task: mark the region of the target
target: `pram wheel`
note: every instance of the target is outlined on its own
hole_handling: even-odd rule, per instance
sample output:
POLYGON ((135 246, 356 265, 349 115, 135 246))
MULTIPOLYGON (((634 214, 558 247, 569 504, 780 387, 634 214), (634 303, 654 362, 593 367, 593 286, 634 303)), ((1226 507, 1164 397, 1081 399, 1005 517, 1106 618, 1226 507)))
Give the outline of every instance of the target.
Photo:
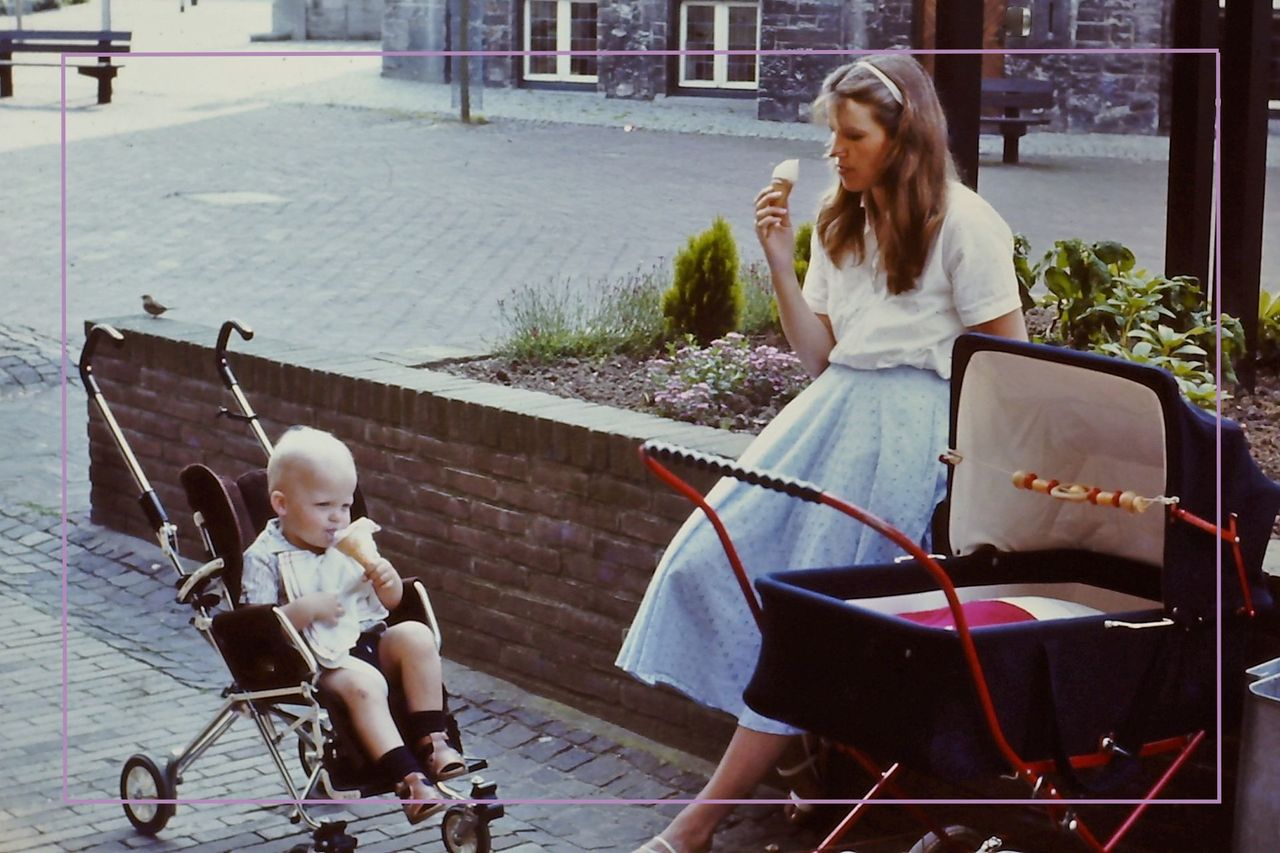
POLYGON ((491 849, 490 833, 487 821, 481 817, 472 806, 454 806, 447 810, 442 821, 441 830, 444 845, 448 853, 490 853, 491 849))
POLYGON ((999 839, 993 838, 964 825, 953 825, 945 827, 945 837, 939 837, 937 833, 931 831, 910 848, 909 853, 991 853, 1002 849, 999 839))
POLYGON ((120 785, 122 805, 127 818, 139 833, 152 837, 163 829, 176 810, 174 803, 155 803, 127 802, 131 800, 173 800, 176 794, 176 787, 165 773, 147 755, 135 754, 126 761, 122 771, 120 785))

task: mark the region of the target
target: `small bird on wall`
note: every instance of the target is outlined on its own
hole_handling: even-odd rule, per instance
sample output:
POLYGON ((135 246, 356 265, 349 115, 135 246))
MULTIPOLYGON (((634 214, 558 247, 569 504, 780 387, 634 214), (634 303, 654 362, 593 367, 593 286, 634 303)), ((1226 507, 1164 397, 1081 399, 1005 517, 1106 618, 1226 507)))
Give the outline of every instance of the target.
POLYGON ((157 301, 149 294, 142 295, 142 302, 144 310, 153 317, 158 317, 167 311, 168 307, 157 301))

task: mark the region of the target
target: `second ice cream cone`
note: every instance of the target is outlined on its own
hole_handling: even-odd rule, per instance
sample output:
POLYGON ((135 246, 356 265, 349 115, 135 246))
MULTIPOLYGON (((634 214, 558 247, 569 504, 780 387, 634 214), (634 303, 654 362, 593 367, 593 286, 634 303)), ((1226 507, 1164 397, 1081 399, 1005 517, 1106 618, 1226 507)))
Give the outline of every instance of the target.
POLYGON ((343 531, 339 533, 334 545, 337 550, 355 559, 366 571, 382 559, 373 540, 373 534, 381 528, 369 518, 360 518, 353 522, 343 531))

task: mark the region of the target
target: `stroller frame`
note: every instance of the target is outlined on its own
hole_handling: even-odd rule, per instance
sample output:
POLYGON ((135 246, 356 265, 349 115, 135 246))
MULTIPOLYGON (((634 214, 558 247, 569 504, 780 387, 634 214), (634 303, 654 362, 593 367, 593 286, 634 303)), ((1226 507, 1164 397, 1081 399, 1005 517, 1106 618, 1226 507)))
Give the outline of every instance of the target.
MULTIPOLYGON (((290 805, 289 820, 311 829, 313 845, 295 845, 293 852, 343 853, 356 849, 358 841, 346 833, 347 821, 322 821, 311 815, 307 805, 385 793, 386 787, 361 781, 344 790, 335 785, 326 764, 334 748, 334 733, 328 710, 320 703, 318 681, 322 670, 301 636, 278 606, 265 605, 238 607, 222 576, 227 567, 201 510, 192 513, 209 559, 191 572, 186 569, 179 554, 177 532, 110 409, 92 370, 93 352, 104 338, 120 348, 125 337, 110 325, 98 324, 89 329, 78 366, 85 391, 102 417, 139 492, 139 503, 175 576, 176 602, 193 608, 192 625, 231 669, 232 683, 222 691, 225 702, 187 746, 173 751, 162 767, 145 754, 135 754, 125 762, 121 776, 121 801, 127 818, 142 835, 156 835, 176 812, 176 790, 185 772, 228 731, 240 716, 252 719, 289 796, 277 804, 290 805), (268 643, 265 653, 259 650, 254 661, 228 654, 228 637, 247 630, 268 643), (298 758, 307 777, 300 788, 293 779, 280 747, 290 736, 298 737, 298 758), (283 702, 302 706, 300 711, 281 706, 283 702)), ((448 852, 470 849, 485 853, 490 849, 488 823, 504 814, 503 806, 496 802, 496 785, 475 774, 488 767, 486 760, 467 758, 465 780, 431 782, 440 800, 429 813, 446 810, 440 829, 448 852)), ((221 327, 215 352, 220 376, 240 409, 235 414, 222 407, 217 415, 247 422, 269 458, 272 446, 234 376, 226 357, 226 345, 233 330, 249 341, 253 330, 231 319, 221 327)), ((415 578, 406 581, 405 599, 392 620, 404 610, 409 618, 424 622, 440 644, 441 633, 424 586, 415 578)), ((184 487, 192 470, 203 481, 218 483, 220 478, 199 464, 183 472, 184 487)), ((458 731, 450 718, 450 739, 458 740, 458 731)))
MULTIPOLYGON (((944 596, 986 732, 1011 772, 1031 790, 1028 804, 1042 806, 1059 826, 1073 833, 1092 851, 1113 851, 1208 735, 1203 728, 1145 743, 1131 755, 1116 739, 1104 738, 1096 752, 1066 756, 1066 760, 1025 760, 1006 737, 973 633, 951 574, 942 565, 945 556, 926 554, 920 546, 886 521, 808 482, 740 465, 733 461, 657 441, 648 441, 639 448, 642 461, 658 478, 701 510, 717 534, 752 616, 763 631, 766 617, 737 551, 721 519, 700 492, 671 471, 660 460, 672 461, 706 472, 729 477, 841 512, 889 539, 907 554, 898 561, 910 560, 924 570, 944 596), (1114 761, 1164 753, 1174 753, 1170 763, 1107 839, 1102 842, 1073 806, 1090 802, 1072 800, 1048 775, 1054 770, 1070 775, 1073 770, 1105 767, 1114 761)), ((833 740, 833 748, 849 756, 875 778, 875 782, 815 850, 831 851, 864 814, 867 807, 886 793, 904 800, 895 780, 903 765, 897 761, 884 770, 869 756, 848 743, 833 740)), ((1235 614, 1252 618, 1257 611, 1251 595, 1235 514, 1229 515, 1224 529, 1170 501, 1163 507, 1169 525, 1186 524, 1209 534, 1227 544, 1244 599, 1235 614)), ((907 802, 912 812, 948 849, 954 844, 947 832, 913 801, 907 802)), ((1116 619, 1107 620, 1106 627, 1136 631, 1175 626, 1172 617, 1140 624, 1116 619)), ((1077 494, 1060 492, 1052 497, 1078 501, 1077 494)), ((1039 482, 1035 491, 1050 492, 1039 482)), ((1026 488, 1037 478, 1030 474, 1026 488)), ((944 454, 941 461, 955 463, 944 454)))

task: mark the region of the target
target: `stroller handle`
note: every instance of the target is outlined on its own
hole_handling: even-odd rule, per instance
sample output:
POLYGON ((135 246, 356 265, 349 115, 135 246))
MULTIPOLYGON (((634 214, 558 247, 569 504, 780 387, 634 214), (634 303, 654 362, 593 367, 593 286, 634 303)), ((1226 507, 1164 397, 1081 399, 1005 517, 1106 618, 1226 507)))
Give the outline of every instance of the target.
POLYGON ((233 330, 245 341, 253 340, 254 334, 253 330, 236 319, 232 318, 227 320, 221 325, 217 339, 215 350, 218 367, 225 385, 229 388, 236 383, 235 376, 231 373, 226 354, 230 336, 233 330))
POLYGON ((816 485, 805 481, 743 467, 730 459, 701 452, 651 439, 643 444, 641 450, 643 455, 685 464, 695 469, 732 477, 741 481, 814 503, 822 503, 822 489, 816 485))
POLYGON ((92 374, 92 357, 100 339, 107 336, 117 348, 123 346, 124 338, 120 332, 108 324, 95 324, 90 330, 87 336, 78 365, 79 373, 86 392, 93 394, 100 393, 96 380, 92 374))
POLYGON ((225 407, 220 407, 218 415, 247 422, 255 438, 269 458, 273 450, 273 445, 259 421, 258 416, 243 393, 229 363, 226 348, 233 330, 244 340, 252 340, 254 335, 251 328, 233 318, 224 321, 219 331, 215 348, 215 360, 218 372, 226 389, 232 394, 239 411, 234 413, 225 407))
POLYGON ((106 336, 117 348, 124 345, 124 336, 109 324, 95 324, 89 331, 79 359, 79 372, 87 395, 99 412, 108 431, 121 453, 127 468, 140 493, 138 501, 162 548, 170 558, 179 574, 183 573, 176 554, 176 529, 169 520, 162 504, 147 478, 128 441, 113 414, 92 372, 92 358, 99 341, 106 336))

